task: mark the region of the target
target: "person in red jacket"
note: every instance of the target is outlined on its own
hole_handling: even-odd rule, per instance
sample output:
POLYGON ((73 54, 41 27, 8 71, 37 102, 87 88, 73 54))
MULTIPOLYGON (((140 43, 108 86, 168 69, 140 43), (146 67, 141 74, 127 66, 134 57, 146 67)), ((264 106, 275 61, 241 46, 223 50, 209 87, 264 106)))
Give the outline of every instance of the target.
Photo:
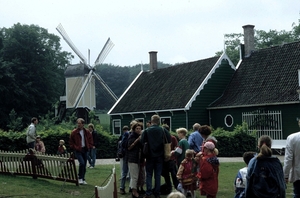
POLYGON ((210 142, 206 142, 203 147, 204 147, 204 150, 199 157, 199 155, 196 155, 195 161, 196 160, 200 166, 197 176, 199 179, 199 184, 200 194, 205 196, 208 198, 216 198, 216 196, 218 189, 218 183, 219 165, 219 161, 214 151, 215 147, 214 143, 210 142))
POLYGON ((84 127, 84 119, 78 117, 77 122, 77 128, 72 131, 70 136, 69 143, 70 147, 74 152, 75 156, 78 160, 79 164, 79 171, 78 176, 79 180, 79 184, 88 184, 85 180, 86 167, 87 163, 88 153, 91 148, 92 150, 93 145, 93 141, 91 133, 86 129, 84 127))

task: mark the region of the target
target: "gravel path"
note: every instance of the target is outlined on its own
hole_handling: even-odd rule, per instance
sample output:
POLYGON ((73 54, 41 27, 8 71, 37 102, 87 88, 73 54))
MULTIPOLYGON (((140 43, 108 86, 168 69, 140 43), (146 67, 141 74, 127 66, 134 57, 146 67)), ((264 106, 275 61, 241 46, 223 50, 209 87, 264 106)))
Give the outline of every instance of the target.
MULTIPOLYGON (((243 162, 243 158, 241 157, 220 157, 218 158, 221 163, 224 162, 243 162)), ((101 165, 114 164, 119 164, 119 160, 117 163, 115 160, 116 159, 97 159, 96 162, 97 165, 101 165)), ((284 158, 284 155, 275 155, 281 160, 279 161, 283 162, 284 158)), ((76 159, 76 164, 78 164, 77 160, 76 159)))

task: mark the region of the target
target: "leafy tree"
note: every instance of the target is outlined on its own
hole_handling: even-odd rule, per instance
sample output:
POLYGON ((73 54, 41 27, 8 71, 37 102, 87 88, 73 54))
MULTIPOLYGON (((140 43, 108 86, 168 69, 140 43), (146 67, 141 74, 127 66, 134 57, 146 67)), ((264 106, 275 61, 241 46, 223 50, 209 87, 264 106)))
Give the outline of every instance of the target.
MULTIPOLYGON (((283 30, 279 31, 275 30, 270 30, 267 32, 263 30, 255 30, 255 48, 257 49, 261 49, 277 45, 280 45, 286 43, 298 41, 300 40, 300 18, 298 21, 298 25, 297 26, 294 22, 291 31, 287 31, 283 30)), ((241 43, 241 39, 243 39, 244 34, 233 33, 229 34, 225 34, 225 38, 226 52, 229 57, 236 66, 240 58, 239 51, 239 47, 241 43)), ((222 51, 218 51, 220 52, 216 52, 216 55, 220 55, 224 52, 222 51)))
POLYGON ((18 117, 22 117, 23 127, 25 127, 33 116, 37 117, 42 116, 52 109, 52 105, 56 102, 63 91, 64 85, 64 70, 72 56, 69 52, 61 51, 60 38, 54 34, 50 34, 47 30, 36 25, 22 25, 18 23, 9 28, 0 28, 0 90, 1 94, 0 99, 0 105, 1 109, 0 114, 1 118, 0 123, 0 128, 7 129, 7 125, 9 121, 8 115, 13 109, 18 117))

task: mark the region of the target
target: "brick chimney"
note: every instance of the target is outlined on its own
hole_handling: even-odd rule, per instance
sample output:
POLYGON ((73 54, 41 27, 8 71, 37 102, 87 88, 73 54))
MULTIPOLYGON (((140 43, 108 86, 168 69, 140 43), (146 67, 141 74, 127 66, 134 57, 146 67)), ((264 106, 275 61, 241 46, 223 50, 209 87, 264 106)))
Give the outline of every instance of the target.
POLYGON ((251 55, 251 52, 255 50, 254 45, 254 27, 256 26, 252 25, 244 25, 246 26, 242 26, 244 30, 244 56, 247 57, 251 55))
POLYGON ((157 51, 151 51, 149 52, 150 60, 150 72, 154 72, 157 68, 157 51))

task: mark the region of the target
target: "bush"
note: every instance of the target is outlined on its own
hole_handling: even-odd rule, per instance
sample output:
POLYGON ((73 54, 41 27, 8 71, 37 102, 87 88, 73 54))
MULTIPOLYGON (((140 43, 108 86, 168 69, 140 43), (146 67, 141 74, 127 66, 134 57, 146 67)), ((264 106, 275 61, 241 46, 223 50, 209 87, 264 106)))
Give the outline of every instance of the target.
POLYGON ((215 131, 214 129, 212 135, 216 137, 217 141, 218 139, 217 147, 219 151, 219 156, 222 157, 241 157, 245 151, 256 151, 256 147, 257 143, 255 134, 250 134, 248 131, 248 127, 246 123, 241 124, 243 125, 237 125, 232 132, 227 131, 222 128, 217 128, 215 131))
MULTIPOLYGON (((256 151, 256 138, 255 134, 249 134, 247 125, 244 122, 241 126, 237 125, 233 132, 227 131, 222 128, 213 129, 212 135, 218 140, 217 147, 219 151, 219 157, 241 157, 245 151, 256 151)), ((68 152, 71 152, 69 145, 69 138, 71 131, 77 126, 70 122, 63 122, 56 126, 49 118, 45 120, 41 120, 37 127, 37 132, 40 136, 45 145, 47 154, 51 154, 55 155, 59 144, 59 140, 63 139, 67 148, 68 152)), ((117 143, 119 136, 115 136, 108 132, 106 128, 104 129, 96 120, 92 120, 93 123, 98 134, 99 145, 97 149, 97 158, 115 158, 117 151, 117 143)), ((25 130, 21 132, 17 132, 9 131, 7 132, 0 130, 0 150, 9 151, 18 151, 27 149, 26 137, 26 133, 27 129, 23 129, 25 130)), ((170 133, 178 138, 176 132, 172 132, 170 133)), ((189 131, 189 135, 190 133, 193 131, 189 131)))

